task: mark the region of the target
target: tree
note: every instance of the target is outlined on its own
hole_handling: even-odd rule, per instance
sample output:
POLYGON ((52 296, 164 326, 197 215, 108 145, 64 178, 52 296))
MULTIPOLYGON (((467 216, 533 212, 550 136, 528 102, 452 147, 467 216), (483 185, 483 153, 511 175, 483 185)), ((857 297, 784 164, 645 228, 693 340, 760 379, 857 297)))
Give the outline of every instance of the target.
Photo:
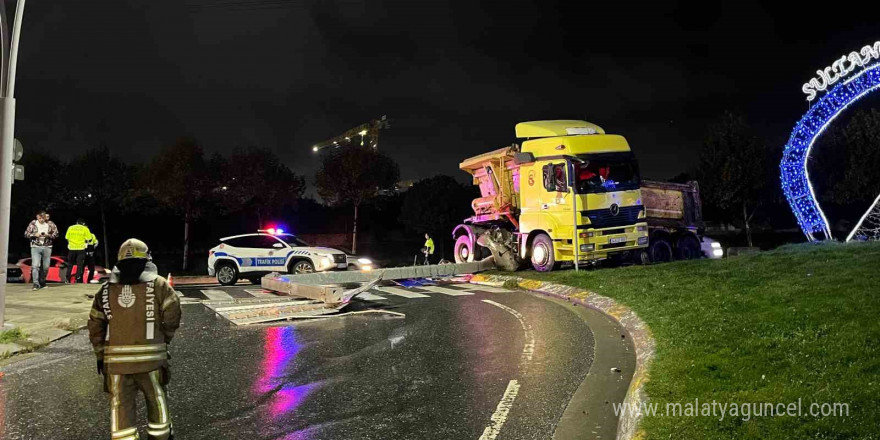
POLYGON ((265 218, 270 214, 277 214, 283 207, 291 204, 303 195, 306 181, 281 162, 275 152, 267 148, 251 147, 246 149, 242 148, 234 150, 221 168, 223 170, 220 189, 222 202, 227 209, 234 212, 246 209, 255 214, 258 226, 262 226, 265 218))
POLYGON ((442 234, 451 234, 453 228, 462 222, 465 217, 473 214, 470 207, 473 199, 480 195, 475 187, 462 185, 453 178, 445 175, 439 175, 416 182, 405 194, 398 221, 408 229, 420 234, 429 233, 433 235, 442 234))
POLYGON ((68 185, 65 191, 65 199, 68 204, 75 207, 96 207, 100 213, 104 253, 105 267, 110 267, 106 212, 108 208, 119 207, 132 187, 133 181, 133 170, 131 166, 112 156, 109 149, 105 144, 87 151, 83 154, 72 159, 67 168, 65 181, 68 185))
POLYGON ((53 155, 36 149, 25 150, 21 163, 25 168, 25 180, 13 182, 12 189, 10 228, 11 232, 10 241, 10 251, 22 252, 28 256, 29 249, 28 240, 24 240, 23 233, 25 228, 39 210, 46 209, 52 214, 55 222, 59 220, 56 209, 63 206, 64 197, 63 192, 64 186, 63 177, 65 165, 53 155))
POLYGON ((157 200, 161 206, 179 215, 184 220, 183 271, 187 269, 191 224, 202 216, 211 203, 219 182, 212 180, 202 147, 192 138, 180 138, 173 144, 162 149, 141 172, 140 183, 142 191, 157 200))
POLYGON ((835 173, 836 181, 834 187, 834 199, 841 203, 858 204, 866 207, 880 192, 880 111, 873 109, 861 110, 855 113, 843 130, 841 135, 846 154, 844 173, 835 173))
POLYGON ((322 165, 315 177, 318 193, 324 201, 332 205, 351 204, 354 209, 354 214, 352 240, 352 254, 357 252, 357 227, 358 209, 364 201, 377 195, 380 190, 392 189, 399 178, 399 167, 392 159, 370 147, 351 146, 336 149, 326 154, 322 159, 322 165))
POLYGON ((24 153, 21 163, 25 168, 25 181, 15 181, 13 186, 12 209, 18 213, 23 212, 31 220, 36 212, 42 209, 52 210, 63 203, 64 199, 63 191, 64 187, 63 177, 65 165, 53 155, 36 150, 32 150, 24 153))
POLYGON ((723 214, 733 217, 740 216, 747 235, 748 245, 753 246, 750 223, 762 201, 769 194, 765 190, 768 185, 775 184, 768 150, 755 134, 745 119, 741 116, 726 112, 721 118, 710 126, 700 154, 697 174, 700 184, 702 198, 705 204, 723 214))

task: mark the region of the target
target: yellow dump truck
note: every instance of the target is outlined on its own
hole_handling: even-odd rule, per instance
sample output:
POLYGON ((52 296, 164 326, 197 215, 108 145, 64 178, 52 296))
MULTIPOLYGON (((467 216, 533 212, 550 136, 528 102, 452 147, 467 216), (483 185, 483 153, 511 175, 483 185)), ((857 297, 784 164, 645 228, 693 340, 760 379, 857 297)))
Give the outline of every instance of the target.
POLYGON ((481 196, 472 202, 474 214, 453 230, 455 262, 466 262, 485 257, 491 252, 498 266, 506 270, 517 270, 528 260, 537 271, 548 271, 560 264, 589 264, 612 257, 659 261, 675 258, 698 258, 702 251, 697 232, 701 226, 697 185, 652 184, 649 197, 644 198, 637 162, 624 136, 605 134, 601 127, 585 121, 569 120, 523 122, 516 125, 516 137, 525 139, 520 146, 515 144, 467 159, 460 164, 460 169, 472 175, 474 184, 480 186, 481 196), (649 225, 649 215, 658 221, 649 225))

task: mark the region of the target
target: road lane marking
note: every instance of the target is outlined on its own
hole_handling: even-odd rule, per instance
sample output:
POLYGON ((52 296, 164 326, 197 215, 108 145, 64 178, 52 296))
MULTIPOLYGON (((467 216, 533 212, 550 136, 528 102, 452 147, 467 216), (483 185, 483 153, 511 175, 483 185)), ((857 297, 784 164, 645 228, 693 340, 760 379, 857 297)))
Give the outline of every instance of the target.
POLYGON ((473 284, 472 282, 470 289, 494 293, 510 293, 512 290, 497 287, 480 284, 473 284))
POLYGON ((478 440, 494 440, 498 435, 507 419, 510 410, 520 388, 518 381, 514 379, 510 381, 502 398, 491 417, 491 422, 484 430, 478 440))
POLYGON ((206 289, 208 290, 200 290, 201 293, 206 296, 209 300, 216 301, 230 301, 234 299, 233 297, 224 291, 220 290, 206 289))
POLYGON ((524 317, 517 311, 509 307, 491 300, 484 300, 482 301, 500 308, 510 313, 518 319, 523 329, 525 336, 525 342, 522 357, 523 362, 528 362, 532 360, 534 352, 535 344, 534 334, 530 325, 526 324, 524 317))
POLYGON ((244 289, 244 291, 251 295, 255 297, 270 297, 277 296, 272 291, 261 289, 244 289))
POLYGON ((386 298, 382 296, 371 293, 373 292, 368 291, 357 295, 356 298, 357 298, 369 301, 378 301, 385 300, 386 298))
POLYGON ((377 287, 374 289, 390 294, 407 298, 429 298, 430 296, 415 292, 409 291, 408 290, 395 287, 377 287))
POLYGON ((422 289, 451 296, 459 296, 474 295, 474 293, 472 292, 465 291, 447 288, 442 287, 438 286, 423 286, 422 289))

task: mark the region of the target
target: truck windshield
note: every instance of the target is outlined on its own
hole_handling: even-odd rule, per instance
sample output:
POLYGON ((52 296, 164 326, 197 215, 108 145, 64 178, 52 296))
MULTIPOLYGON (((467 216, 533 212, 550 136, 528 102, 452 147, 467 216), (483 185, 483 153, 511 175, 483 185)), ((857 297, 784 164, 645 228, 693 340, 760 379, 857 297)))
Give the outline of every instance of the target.
POLYGON ((637 163, 632 153, 605 153, 601 154, 577 155, 584 163, 576 164, 577 176, 577 187, 578 193, 599 193, 603 192, 638 189, 640 182, 640 178, 637 163))

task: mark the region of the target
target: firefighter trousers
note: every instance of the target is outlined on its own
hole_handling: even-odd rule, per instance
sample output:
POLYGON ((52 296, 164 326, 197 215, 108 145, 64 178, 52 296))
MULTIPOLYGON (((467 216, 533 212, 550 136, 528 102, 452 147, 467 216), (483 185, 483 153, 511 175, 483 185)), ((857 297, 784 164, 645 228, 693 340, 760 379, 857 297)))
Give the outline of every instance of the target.
POLYGON ((167 440, 172 433, 172 429, 162 377, 160 369, 144 373, 117 375, 108 375, 107 379, 110 398, 111 426, 111 440, 138 440, 136 405, 138 390, 145 396, 148 418, 148 440, 167 440))

